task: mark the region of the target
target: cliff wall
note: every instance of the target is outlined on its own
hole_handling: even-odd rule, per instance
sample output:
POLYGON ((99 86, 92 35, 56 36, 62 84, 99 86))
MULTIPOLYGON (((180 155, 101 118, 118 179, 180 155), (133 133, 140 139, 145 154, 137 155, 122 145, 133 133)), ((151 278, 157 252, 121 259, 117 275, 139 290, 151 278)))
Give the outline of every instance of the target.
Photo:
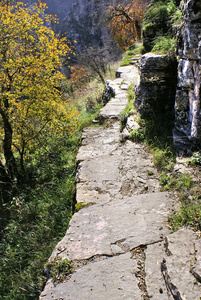
POLYGON ((139 67, 140 77, 140 81, 139 85, 135 89, 135 101, 134 105, 141 114, 146 117, 153 117, 153 115, 164 114, 169 111, 173 111, 174 105, 174 100, 176 88, 177 70, 177 62, 175 58, 171 56, 163 55, 155 55, 151 53, 148 53, 142 56, 139 67))
POLYGON ((199 144, 201 140, 201 64, 201 0, 184 0, 181 7, 183 19, 183 23, 178 32, 178 79, 175 103, 175 125, 176 129, 185 134, 191 140, 199 144))
POLYGON ((176 28, 178 45, 177 48, 177 64, 172 57, 159 55, 155 55, 151 53, 142 56, 139 69, 140 73, 140 83, 136 90, 135 106, 142 115, 153 114, 157 113, 162 114, 167 110, 175 109, 175 127, 173 133, 176 144, 178 138, 184 142, 181 143, 191 146, 195 144, 200 144, 201 140, 201 0, 183 0, 181 3, 182 19, 182 23, 176 28))

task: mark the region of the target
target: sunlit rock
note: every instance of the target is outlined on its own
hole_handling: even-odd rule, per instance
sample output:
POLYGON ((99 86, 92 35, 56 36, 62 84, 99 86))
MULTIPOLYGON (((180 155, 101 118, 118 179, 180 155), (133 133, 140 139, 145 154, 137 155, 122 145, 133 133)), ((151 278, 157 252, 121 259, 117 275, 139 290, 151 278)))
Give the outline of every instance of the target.
POLYGON ((175 103, 175 125, 176 129, 183 133, 196 143, 200 143, 201 139, 201 110, 200 106, 201 90, 201 4, 200 0, 184 0, 182 3, 182 15, 183 23, 178 33, 178 53, 179 57, 178 74, 178 80, 175 103))
POLYGON ((177 67, 177 63, 175 57, 164 55, 156 55, 152 53, 148 53, 143 55, 141 59, 139 68, 140 72, 140 83, 135 89, 135 95, 136 95, 134 104, 138 111, 143 115, 152 116, 150 115, 165 113, 165 112, 173 110, 174 106, 175 93, 176 89, 177 67))

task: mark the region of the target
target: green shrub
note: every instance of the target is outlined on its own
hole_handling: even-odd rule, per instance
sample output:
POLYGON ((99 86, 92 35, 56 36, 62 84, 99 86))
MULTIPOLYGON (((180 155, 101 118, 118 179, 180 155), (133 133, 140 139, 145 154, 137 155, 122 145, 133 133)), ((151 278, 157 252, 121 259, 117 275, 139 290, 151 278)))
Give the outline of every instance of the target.
POLYGON ((173 37, 173 26, 180 23, 182 19, 181 18, 181 11, 176 5, 176 1, 171 0, 167 0, 159 1, 154 0, 147 10, 145 14, 144 22, 143 23, 143 28, 144 34, 149 40, 148 44, 146 41, 146 51, 151 51, 164 54, 170 52, 175 53, 176 44, 173 37))
POLYGON ((174 158, 173 151, 171 151, 170 147, 164 148, 166 149, 161 149, 154 147, 152 151, 153 155, 153 160, 156 167, 161 170, 165 169, 169 162, 169 160, 174 158))
POLYGON ((154 41, 154 48, 153 46, 152 51, 153 53, 162 54, 175 54, 176 52, 176 42, 175 38, 173 38, 166 36, 158 36, 154 41))
POLYGON ((170 14, 168 10, 167 3, 166 3, 162 1, 156 1, 158 2, 154 2, 151 6, 149 6, 145 14, 143 26, 143 30, 145 31, 149 28, 147 27, 153 26, 159 30, 162 30, 163 33, 166 33, 169 29, 169 25, 168 23, 170 14))
POLYGON ((132 133, 130 135, 130 139, 134 142, 141 142, 145 141, 145 137, 143 132, 139 129, 133 129, 132 133))
POLYGON ((139 54, 144 54, 144 46, 142 45, 137 46, 139 47, 134 47, 134 49, 130 50, 129 50, 125 53, 129 56, 127 57, 132 57, 139 54))
POLYGON ((194 166, 192 165, 201 166, 201 152, 195 152, 195 154, 194 152, 192 156, 188 161, 189 165, 190 165, 194 166))

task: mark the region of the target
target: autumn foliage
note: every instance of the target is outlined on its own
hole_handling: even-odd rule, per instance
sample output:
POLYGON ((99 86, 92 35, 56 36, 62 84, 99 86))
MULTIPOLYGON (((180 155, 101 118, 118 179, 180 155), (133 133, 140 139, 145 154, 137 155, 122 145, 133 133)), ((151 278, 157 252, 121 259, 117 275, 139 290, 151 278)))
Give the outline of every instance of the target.
POLYGON ((89 77, 86 70, 82 67, 78 65, 76 65, 71 67, 71 74, 70 79, 69 81, 71 85, 73 90, 77 88, 80 88, 89 81, 89 77))
POLYGON ((121 49, 125 50, 134 43, 136 39, 140 38, 141 34, 141 29, 145 10, 147 6, 146 2, 142 0, 132 0, 131 2, 125 5, 123 4, 119 4, 115 6, 110 6, 108 12, 109 26, 114 39, 118 44, 121 49))
POLYGON ((40 136, 47 133, 56 132, 61 133, 67 130, 71 135, 76 127, 77 117, 77 113, 75 109, 70 107, 63 101, 59 87, 60 81, 64 79, 61 72, 62 58, 72 51, 67 45, 65 39, 58 39, 53 31, 47 25, 54 20, 51 16, 45 15, 44 11, 46 6, 40 2, 29 9, 23 3, 18 3, 14 6, 0 4, 0 84, 0 179, 7 176, 11 181, 16 180, 18 181, 25 171, 24 161, 30 153, 39 146, 40 136))

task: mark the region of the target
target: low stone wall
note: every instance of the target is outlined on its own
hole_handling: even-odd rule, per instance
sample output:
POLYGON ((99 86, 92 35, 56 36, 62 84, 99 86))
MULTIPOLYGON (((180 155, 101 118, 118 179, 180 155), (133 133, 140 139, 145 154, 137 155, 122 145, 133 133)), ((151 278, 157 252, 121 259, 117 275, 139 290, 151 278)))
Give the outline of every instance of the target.
POLYGON ((183 133, 196 143, 200 143, 201 139, 201 102, 200 104, 201 96, 201 0, 184 0, 182 3, 182 14, 183 24, 179 29, 177 34, 178 36, 178 53, 179 57, 178 64, 178 80, 175 103, 175 125, 176 129, 183 133))
POLYGON ((176 58, 165 55, 155 55, 151 53, 146 53, 148 54, 143 55, 141 59, 139 68, 140 74, 140 81, 139 85, 135 89, 135 100, 134 104, 137 109, 142 115, 149 116, 154 114, 163 113, 173 110, 174 106, 176 88, 177 70, 177 63, 176 58))

